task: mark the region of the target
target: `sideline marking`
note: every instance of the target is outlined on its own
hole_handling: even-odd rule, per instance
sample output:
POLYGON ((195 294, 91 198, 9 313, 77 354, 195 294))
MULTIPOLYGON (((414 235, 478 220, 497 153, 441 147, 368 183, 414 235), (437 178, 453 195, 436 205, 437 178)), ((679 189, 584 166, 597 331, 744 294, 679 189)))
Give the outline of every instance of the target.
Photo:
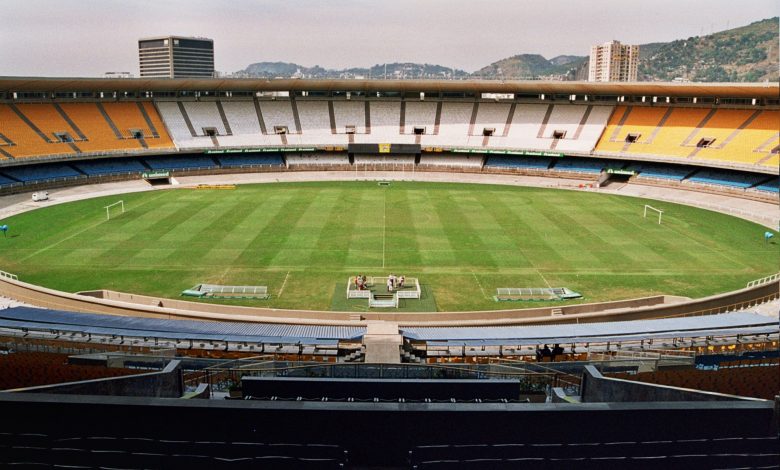
POLYGON ((382 262, 382 268, 385 268, 385 258, 386 236, 386 204, 387 196, 385 191, 383 202, 384 200, 383 219, 383 239, 382 262))
POLYGON ((287 273, 285 277, 282 285, 277 295, 277 298, 280 298, 285 287, 290 273, 290 271, 287 271, 287 273))
POLYGON ((487 296, 487 295, 484 289, 475 273, 472 270, 472 274, 483 295, 485 298, 490 300, 491 298, 487 296))

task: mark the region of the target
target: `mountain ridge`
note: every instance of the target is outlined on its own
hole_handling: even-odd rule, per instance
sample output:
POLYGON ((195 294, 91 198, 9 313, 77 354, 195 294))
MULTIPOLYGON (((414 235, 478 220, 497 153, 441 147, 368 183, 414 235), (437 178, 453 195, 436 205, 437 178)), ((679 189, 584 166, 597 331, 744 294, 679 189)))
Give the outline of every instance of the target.
MULTIPOLYGON (((704 36, 697 36, 666 42, 649 43, 640 45, 638 81, 678 81, 746 82, 778 81, 780 77, 778 58, 779 52, 778 17, 774 17, 704 36)), ((413 79, 425 78, 456 79, 480 78, 485 79, 520 79, 587 80, 589 56, 559 55, 549 59, 540 54, 524 53, 498 60, 471 73, 439 64, 423 64, 406 62, 340 69, 326 69, 317 65, 309 67, 287 62, 262 62, 254 63, 233 75, 237 76, 276 78, 380 78, 413 79)))

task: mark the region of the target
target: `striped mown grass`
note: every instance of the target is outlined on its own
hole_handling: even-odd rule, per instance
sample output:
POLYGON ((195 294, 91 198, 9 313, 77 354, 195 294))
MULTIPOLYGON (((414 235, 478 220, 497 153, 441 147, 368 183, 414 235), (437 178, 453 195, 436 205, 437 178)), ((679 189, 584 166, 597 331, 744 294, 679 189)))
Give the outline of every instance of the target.
POLYGON ((583 302, 614 300, 662 293, 696 297, 743 287, 747 281, 774 273, 780 263, 778 244, 764 244, 764 227, 726 215, 680 205, 603 194, 520 187, 429 183, 396 183, 382 187, 373 182, 325 182, 246 185, 231 191, 166 190, 93 199, 28 212, 2 221, 10 226, 9 237, 0 243, 0 269, 18 274, 22 280, 70 292, 101 288, 171 297, 198 283, 269 286, 269 301, 221 301, 234 304, 326 310, 341 302, 333 302, 334 285, 358 273, 379 276, 392 272, 418 278, 431 290, 437 310, 472 310, 535 306, 541 303, 495 303, 492 298, 497 287, 568 287, 585 295, 583 302), (645 202, 665 210, 662 226, 641 216, 645 202), (123 199, 126 212, 107 221, 103 205, 123 199))

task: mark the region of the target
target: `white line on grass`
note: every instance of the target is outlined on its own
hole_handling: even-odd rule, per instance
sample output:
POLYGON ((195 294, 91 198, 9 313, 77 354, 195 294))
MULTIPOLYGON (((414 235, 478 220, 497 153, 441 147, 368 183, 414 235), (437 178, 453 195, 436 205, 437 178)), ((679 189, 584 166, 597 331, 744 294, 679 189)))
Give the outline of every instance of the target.
POLYGON ((486 299, 490 299, 486 293, 478 278, 476 274, 472 270, 472 274, 483 295, 486 299))
POLYGON ((285 277, 282 285, 277 295, 277 298, 280 298, 285 287, 290 273, 290 271, 287 271, 287 273, 285 277))
POLYGON ((101 224, 107 222, 107 220, 103 220, 95 224, 88 226, 81 230, 67 237, 61 239, 48 246, 44 247, 21 259, 18 261, 25 261, 43 252, 55 247, 60 244, 96 227, 101 224))
POLYGON ((383 214, 383 239, 382 260, 382 268, 385 268, 385 258, 386 236, 386 205, 387 193, 385 188, 384 193, 384 197, 383 201, 384 205, 383 214))
POLYGON ((552 288, 552 287, 546 279, 542 274, 540 270, 537 268, 536 270, 538 274, 542 279, 544 281, 548 288, 552 288))
MULTIPOLYGON (((75 237, 104 223, 109 222, 109 220, 101 220, 101 221, 95 224, 88 226, 81 230, 67 237, 61 239, 47 246, 40 249, 25 257, 20 259, 19 261, 25 261, 41 253, 57 246, 62 243, 75 237)), ((135 207, 135 209, 147 203, 151 202, 160 198, 165 193, 161 193, 159 196, 155 197, 144 202, 135 207)))

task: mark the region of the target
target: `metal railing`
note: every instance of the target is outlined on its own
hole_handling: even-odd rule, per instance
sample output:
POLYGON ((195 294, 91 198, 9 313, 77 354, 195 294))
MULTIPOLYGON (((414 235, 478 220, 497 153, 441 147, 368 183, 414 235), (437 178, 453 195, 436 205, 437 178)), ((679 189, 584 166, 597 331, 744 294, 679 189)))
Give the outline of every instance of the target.
POLYGON ((780 272, 772 275, 759 279, 748 282, 746 287, 748 288, 766 284, 772 282, 780 280, 780 272))

